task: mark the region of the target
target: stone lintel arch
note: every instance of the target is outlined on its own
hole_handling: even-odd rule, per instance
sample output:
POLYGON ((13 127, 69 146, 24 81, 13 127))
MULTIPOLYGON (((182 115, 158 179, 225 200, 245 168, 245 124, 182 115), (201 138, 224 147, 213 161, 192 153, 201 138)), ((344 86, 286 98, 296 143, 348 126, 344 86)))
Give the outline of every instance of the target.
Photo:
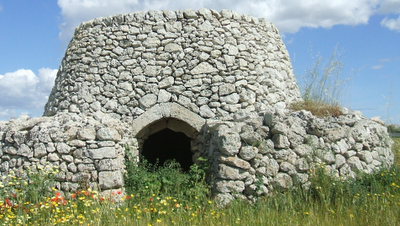
POLYGON ((178 104, 174 103, 162 103, 153 106, 137 118, 132 121, 133 127, 132 135, 138 138, 142 138, 145 136, 158 131, 162 129, 162 128, 165 123, 165 128, 168 128, 176 132, 183 132, 187 136, 193 139, 196 133, 200 132, 205 123, 205 119, 178 104), (151 125, 157 123, 155 122, 159 122, 157 128, 152 128, 151 125), (160 120, 164 120, 164 122, 160 122, 160 120))

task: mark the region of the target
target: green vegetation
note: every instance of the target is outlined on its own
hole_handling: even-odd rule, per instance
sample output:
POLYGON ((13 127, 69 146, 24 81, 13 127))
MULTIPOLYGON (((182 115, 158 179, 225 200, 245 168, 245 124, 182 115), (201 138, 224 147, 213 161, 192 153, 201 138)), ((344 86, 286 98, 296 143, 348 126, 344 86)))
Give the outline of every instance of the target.
POLYGON ((393 124, 389 124, 388 126, 387 124, 388 132, 391 133, 400 133, 400 125, 393 124))
POLYGON ((341 55, 336 46, 326 66, 324 63, 324 59, 320 56, 318 56, 311 70, 307 70, 306 73, 301 82, 300 90, 304 101, 291 104, 291 110, 307 110, 317 117, 332 116, 338 116, 342 114, 341 107, 341 99, 344 94, 344 88, 349 79, 341 79, 341 72, 343 67, 343 63, 340 60, 341 55))
POLYGON ((173 162, 168 163, 162 167, 155 167, 145 163, 139 165, 128 162, 126 179, 127 185, 127 195, 117 191, 106 197, 102 197, 97 191, 83 190, 74 193, 64 194, 54 189, 44 189, 36 183, 45 183, 50 186, 54 181, 51 175, 58 173, 53 170, 43 170, 38 173, 31 173, 31 180, 25 180, 12 173, 7 177, 3 177, 3 181, 0 186, 4 189, 0 197, 0 225, 7 225, 192 225, 400 225, 400 138, 394 138, 393 150, 397 160, 391 169, 384 169, 371 175, 361 174, 354 180, 344 180, 328 174, 324 165, 319 165, 308 172, 311 183, 307 190, 299 184, 284 192, 280 191, 272 192, 271 196, 260 197, 258 201, 251 205, 247 202, 238 200, 222 208, 217 207, 209 194, 209 188, 205 181, 205 166, 193 165, 191 172, 182 172, 177 163, 173 162))

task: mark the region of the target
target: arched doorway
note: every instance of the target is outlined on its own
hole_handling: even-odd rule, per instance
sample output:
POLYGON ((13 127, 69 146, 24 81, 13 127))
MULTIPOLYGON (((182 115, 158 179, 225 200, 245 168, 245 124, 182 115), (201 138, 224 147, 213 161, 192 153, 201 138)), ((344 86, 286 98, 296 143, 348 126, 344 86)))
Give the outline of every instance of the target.
POLYGON ((175 103, 161 103, 152 107, 145 112, 133 121, 133 128, 132 135, 137 139, 140 159, 146 159, 151 163, 156 163, 158 158, 159 160, 158 164, 160 165, 169 159, 176 159, 181 165, 184 170, 188 170, 192 164, 196 161, 197 157, 200 156, 198 135, 202 129, 205 123, 205 119, 183 107, 175 103))
POLYGON ((181 166, 183 170, 188 171, 193 163, 192 159, 191 144, 191 139, 182 132, 176 132, 168 128, 166 128, 149 136, 144 141, 142 149, 142 157, 146 159, 149 163, 153 164, 157 164, 161 166, 168 160, 174 160, 178 162, 181 166))

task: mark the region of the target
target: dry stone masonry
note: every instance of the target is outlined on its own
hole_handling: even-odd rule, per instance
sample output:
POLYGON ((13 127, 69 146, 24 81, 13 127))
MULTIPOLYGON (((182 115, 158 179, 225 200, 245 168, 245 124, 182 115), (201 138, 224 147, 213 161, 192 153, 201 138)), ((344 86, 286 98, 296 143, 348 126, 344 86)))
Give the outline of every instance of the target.
POLYGON ((59 168, 57 187, 65 192, 89 187, 103 191, 104 195, 116 190, 124 190, 125 161, 159 160, 176 159, 184 167, 191 166, 200 155, 209 159, 211 165, 210 178, 215 196, 223 204, 235 198, 252 199, 276 189, 287 189, 296 182, 308 186, 308 172, 317 164, 324 164, 332 174, 346 178, 355 176, 357 172, 372 172, 383 167, 388 167, 393 164, 392 142, 384 125, 378 121, 368 120, 358 112, 352 112, 345 109, 343 116, 320 119, 305 111, 290 112, 287 106, 302 99, 292 69, 289 56, 277 30, 270 22, 228 10, 217 11, 205 9, 193 10, 139 12, 96 19, 81 24, 76 30, 63 59, 43 116, 38 118, 23 117, 5 122, 0 122, 0 173, 6 175, 12 170, 22 176, 27 168, 49 165, 59 168), (127 151, 137 158, 126 160, 127 151))

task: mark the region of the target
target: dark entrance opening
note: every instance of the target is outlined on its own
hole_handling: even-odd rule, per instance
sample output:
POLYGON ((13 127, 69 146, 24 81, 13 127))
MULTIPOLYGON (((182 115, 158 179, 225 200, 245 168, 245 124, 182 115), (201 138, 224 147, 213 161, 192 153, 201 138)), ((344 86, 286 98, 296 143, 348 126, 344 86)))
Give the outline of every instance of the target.
POLYGON ((144 142, 142 151, 142 155, 149 163, 156 164, 156 163, 160 166, 162 166, 166 160, 170 160, 174 159, 179 162, 181 166, 184 171, 188 171, 193 163, 192 159, 191 146, 191 139, 181 132, 175 132, 167 128, 166 128, 149 136, 144 142))

